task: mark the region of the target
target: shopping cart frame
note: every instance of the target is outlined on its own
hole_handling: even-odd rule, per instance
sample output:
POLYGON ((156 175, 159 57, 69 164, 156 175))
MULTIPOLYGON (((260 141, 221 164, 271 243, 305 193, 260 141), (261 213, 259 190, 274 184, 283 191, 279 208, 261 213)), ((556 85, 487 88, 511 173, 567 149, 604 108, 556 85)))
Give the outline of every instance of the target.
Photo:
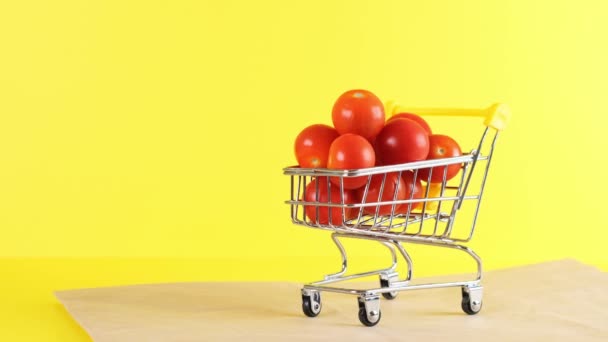
POLYGON ((406 108, 389 102, 384 105, 388 115, 404 112, 410 112, 425 116, 455 116, 484 117, 485 127, 476 150, 458 157, 430 160, 404 164, 349 170, 309 169, 294 167, 285 168, 283 173, 291 177, 291 199, 285 202, 291 206, 291 217, 294 224, 333 232, 331 238, 341 254, 342 266, 340 271, 327 275, 321 280, 305 284, 302 289, 302 310, 308 317, 316 317, 321 311, 321 291, 355 295, 358 297, 359 319, 365 326, 374 326, 381 320, 380 296, 393 300, 400 291, 449 287, 461 287, 462 298, 461 307, 466 314, 474 315, 482 309, 483 289, 481 282, 483 274, 481 258, 464 244, 472 239, 491 162, 499 132, 504 129, 510 116, 509 108, 503 104, 495 104, 486 109, 434 108, 406 108), (413 273, 413 262, 403 243, 421 244, 458 250, 467 254, 476 262, 477 270, 475 279, 449 282, 411 284, 413 273), (382 194, 388 174, 397 172, 400 178, 404 172, 413 172, 415 183, 420 169, 431 168, 427 181, 430 185, 432 171, 444 173, 438 192, 432 195, 430 186, 426 186, 423 198, 415 198, 411 190, 409 199, 397 200, 397 189, 391 201, 379 199, 373 202, 355 203, 344 203, 344 177, 367 177, 363 198, 366 198, 372 177, 379 175, 383 177, 380 192, 382 194), (342 238, 377 241, 390 250, 392 262, 389 267, 348 275, 348 259, 345 248, 341 242, 342 238), (338 180, 341 197, 339 201, 317 202, 306 202, 302 196, 309 180, 315 180, 316 194, 319 195, 319 182, 324 178, 329 189, 332 185, 329 179, 338 180), (466 230, 464 236, 456 236, 454 229, 455 219, 463 204, 468 201, 476 201, 470 229, 466 230), (331 283, 378 275, 380 280, 380 288, 358 289, 327 286, 331 283), (332 222, 332 215, 328 215, 328 222, 319 222, 320 210, 323 206, 329 210, 342 210, 342 222, 332 222), (448 165, 462 165, 456 185, 451 185, 446 177, 448 165), (479 190, 473 194, 467 193, 475 171, 482 173, 479 190), (405 276, 400 278, 397 270, 400 255, 408 267, 405 276), (316 222, 309 219, 305 212, 308 206, 316 209, 316 222), (433 232, 425 231, 424 224, 428 221, 434 221, 433 232), (380 207, 392 207, 389 215, 379 215, 380 207), (442 204, 451 203, 449 213, 441 212, 442 204), (398 206, 407 206, 407 213, 397 213, 398 206), (357 212, 357 218, 347 217, 348 210, 357 212), (413 233, 407 229, 419 223, 419 229, 413 233), (412 207, 422 205, 420 212, 414 212, 412 207), (375 214, 368 213, 367 208, 375 209, 375 214), (448 191, 457 192, 451 196, 446 195, 448 191), (484 162, 486 167, 480 168, 479 164, 484 162), (443 234, 439 226, 444 223, 443 234))

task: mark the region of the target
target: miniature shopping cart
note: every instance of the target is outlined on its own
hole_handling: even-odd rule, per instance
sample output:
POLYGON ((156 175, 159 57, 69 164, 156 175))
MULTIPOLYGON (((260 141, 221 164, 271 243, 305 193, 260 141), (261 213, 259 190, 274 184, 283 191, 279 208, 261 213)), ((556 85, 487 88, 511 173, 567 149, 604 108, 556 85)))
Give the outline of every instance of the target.
POLYGON ((448 109, 426 108, 413 109, 387 103, 385 109, 387 115, 403 112, 409 112, 421 115, 483 117, 485 126, 477 148, 462 156, 401 164, 349 170, 309 169, 294 167, 285 168, 283 173, 291 177, 291 198, 285 203, 290 204, 292 223, 308 227, 332 231, 331 237, 342 256, 342 267, 339 272, 327 275, 322 280, 304 285, 302 292, 302 308, 305 315, 315 317, 321 312, 321 291, 357 295, 359 308, 358 318, 366 326, 374 326, 381 320, 380 296, 393 300, 399 291, 448 287, 462 287, 462 311, 471 315, 478 313, 482 307, 482 263, 480 257, 463 244, 471 240, 473 235, 485 184, 498 134, 505 126, 510 114, 508 108, 502 104, 495 104, 486 109, 448 109), (473 258, 477 265, 477 274, 474 280, 421 284, 411 284, 413 268, 412 260, 402 243, 412 243, 460 250, 473 258), (378 198, 354 204, 345 203, 343 192, 344 180, 349 177, 367 177, 364 194, 368 191, 373 175, 384 177, 379 191, 382 195, 388 173, 398 173, 399 177, 406 172, 413 173, 414 183, 419 179, 426 184, 421 196, 414 197, 413 184, 408 198, 397 200, 397 188, 391 202, 378 198), (347 274, 348 260, 340 238, 350 238, 376 241, 390 249, 393 264, 387 268, 354 274, 347 274), (327 182, 327 187, 339 186, 340 200, 330 199, 326 202, 306 202, 304 194, 306 188, 314 179, 318 199, 320 181, 327 182), (375 275, 379 275, 380 287, 368 289, 359 289, 332 287, 327 284, 375 275), (328 222, 320 222, 320 209, 342 211, 341 220, 334 222, 334 215, 327 215, 328 222), (455 178, 447 180, 448 165, 458 165, 461 169, 455 178), (401 278, 397 270, 399 254, 407 264, 407 271, 401 278), (465 204, 469 204, 469 215, 454 225, 465 204), (443 172, 442 182, 431 182, 432 172, 443 172), (311 215, 315 221, 306 216, 306 208, 314 208, 316 215, 311 215), (427 179, 421 179, 420 169, 430 169, 427 179), (390 214, 380 215, 381 207, 391 206, 390 214), (345 213, 353 210, 357 213, 355 219, 345 213), (408 209, 396 211, 397 206, 408 209))

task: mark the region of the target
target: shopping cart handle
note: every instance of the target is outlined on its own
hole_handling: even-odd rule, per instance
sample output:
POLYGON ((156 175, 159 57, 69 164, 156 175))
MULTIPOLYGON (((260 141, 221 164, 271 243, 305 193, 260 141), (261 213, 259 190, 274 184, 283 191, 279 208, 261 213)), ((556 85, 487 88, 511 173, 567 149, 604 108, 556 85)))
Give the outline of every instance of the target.
POLYGON ((388 117, 400 113, 406 112, 426 116, 456 116, 479 117, 485 118, 484 124, 497 130, 504 130, 510 117, 510 110, 506 104, 496 103, 485 109, 450 108, 413 108, 402 106, 392 101, 387 101, 385 104, 385 112, 388 117))

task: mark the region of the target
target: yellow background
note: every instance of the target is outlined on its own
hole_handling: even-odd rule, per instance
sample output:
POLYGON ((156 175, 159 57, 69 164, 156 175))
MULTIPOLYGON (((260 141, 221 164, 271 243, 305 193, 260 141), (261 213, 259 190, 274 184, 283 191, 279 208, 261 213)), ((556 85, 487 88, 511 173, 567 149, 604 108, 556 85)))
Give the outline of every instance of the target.
MULTIPOLYGON (((523 1, 368 2, 198 1, 147 2, 141 1, 22 1, 2 3, 0 22, 2 52, 0 56, 0 228, 0 253, 5 256, 185 256, 224 258, 319 256, 334 255, 334 249, 322 233, 291 225, 284 200, 288 197, 288 178, 281 175, 281 168, 294 163, 293 141, 300 129, 315 122, 330 123, 331 104, 343 90, 358 87, 368 88, 382 97, 413 105, 484 107, 497 100, 511 105, 514 118, 499 143, 474 245, 492 266, 572 255, 589 262, 608 263, 606 254, 598 251, 608 236, 602 220, 606 141, 604 137, 607 109, 603 103, 608 76, 605 14, 608 9, 601 1, 562 1, 552 4, 523 1)), ((480 134, 481 124, 473 121, 464 135, 480 134)), ((287 278, 296 271, 286 269, 287 278)))
MULTIPOLYGON (((395 99, 412 106, 484 107, 496 101, 510 104, 514 119, 500 138, 473 246, 490 269, 570 256, 608 269, 608 256, 602 249, 608 237, 604 213, 607 108, 606 104, 608 5, 605 1, 278 1, 23 1, 0 1, 0 252, 4 273, 31 274, 12 277, 17 298, 30 298, 25 284, 37 283, 39 293, 59 287, 94 286, 138 281, 273 279, 308 281, 337 266, 337 254, 325 233, 291 225, 285 200, 289 195, 289 182, 280 169, 295 163, 292 141, 302 128, 313 123, 330 123, 331 104, 340 93, 351 88, 368 88, 383 99, 395 99), (204 273, 162 273, 153 262, 129 263, 130 258, 144 257, 201 261, 204 273), (99 267, 111 278, 110 265, 132 265, 136 276, 108 279, 60 260, 116 260, 99 267), (35 258, 22 270, 24 258, 35 258), (62 274, 61 283, 49 280, 62 274)), ((459 260, 417 247, 412 254, 421 274, 456 272, 459 260)), ((383 259, 380 249, 354 243, 351 254, 364 266, 383 259)), ((482 124, 475 120, 457 134, 478 137, 482 124)))

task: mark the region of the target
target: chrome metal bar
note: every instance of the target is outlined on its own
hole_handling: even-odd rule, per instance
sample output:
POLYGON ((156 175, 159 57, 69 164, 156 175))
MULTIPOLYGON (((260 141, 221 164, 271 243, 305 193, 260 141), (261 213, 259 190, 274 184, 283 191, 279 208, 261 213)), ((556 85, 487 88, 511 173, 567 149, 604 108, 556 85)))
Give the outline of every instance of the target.
POLYGON ((390 268, 390 271, 395 271, 396 268, 398 263, 397 256, 395 250, 390 243, 382 241, 380 243, 389 249, 391 253, 392 260, 392 264, 390 268))
POLYGON ((415 241, 409 241, 415 243, 450 248, 454 249, 459 250, 466 253, 472 257, 476 261, 477 267, 477 276, 476 281, 481 281, 482 277, 482 262, 480 257, 474 252, 469 248, 465 246, 451 243, 435 243, 430 241, 420 240, 415 241))
MULTIPOLYGON (((460 164, 473 161, 475 156, 470 154, 466 154, 461 156, 448 158, 434 159, 395 165, 368 167, 370 168, 340 170, 338 169, 323 169, 301 168, 296 166, 284 168, 283 173, 287 175, 294 174, 301 174, 311 176, 323 176, 346 177, 365 176, 390 172, 413 170, 430 167, 445 166, 455 164, 460 164)), ((481 155, 477 156, 477 160, 482 160, 488 158, 481 155)))
POLYGON ((402 171, 399 171, 398 174, 397 183, 394 190, 393 197, 390 216, 390 220, 389 225, 386 230, 387 231, 391 229, 393 225, 393 221, 396 208, 396 204, 395 202, 397 199, 399 188, 402 182, 401 179, 402 175, 402 171))
MULTIPOLYGON (((345 200, 344 196, 345 196, 344 182, 344 178, 342 177, 340 177, 340 192, 342 209, 342 213, 341 217, 342 221, 342 225, 344 225, 347 219, 346 213, 345 200)), ((331 208, 327 208, 330 210, 331 210, 331 208)))
MULTIPOLYGON (((433 201, 433 199, 428 199, 423 198, 419 199, 388 201, 366 203, 350 204, 343 205, 347 208, 358 208, 375 206, 380 205, 404 204, 417 203, 433 201)), ((342 207, 342 204, 338 203, 315 202, 297 201, 286 201, 283 203, 290 204, 299 204, 320 205, 326 207, 342 207)), ((460 200, 463 197, 457 196, 451 196, 438 198, 435 200, 450 201, 460 200)), ((470 195, 468 196, 464 196, 464 200, 472 200, 480 198, 478 195, 470 195)), ((417 214, 411 211, 410 215, 415 215, 417 214)))
POLYGON ((294 195, 294 189, 295 185, 294 178, 296 176, 290 176, 290 198, 293 202, 294 198, 295 200, 294 195))
POLYGON ((331 278, 339 277, 345 273, 347 271, 348 265, 347 257, 346 252, 343 246, 339 240, 338 235, 340 234, 334 233, 330 235, 332 239, 339 250, 341 255, 342 261, 342 267, 341 271, 325 276, 326 279, 331 278))
POLYGON ((483 176, 479 193, 476 207, 470 232, 467 241, 471 239, 474 233, 475 228, 477 220, 479 210, 485 186, 486 181, 490 166, 491 160, 494 150, 496 141, 498 137, 498 131, 496 131, 495 135, 492 141, 491 147, 486 164, 486 167, 483 176))
POLYGON ((343 288, 339 288, 327 286, 321 286, 321 283, 313 283, 309 284, 305 284, 302 289, 307 289, 321 291, 338 293, 347 294, 360 295, 366 293, 366 290, 355 289, 343 288))
POLYGON ((378 275, 384 272, 389 272, 393 270, 390 266, 388 268, 359 273, 345 276, 333 277, 327 278, 323 280, 310 283, 309 285, 322 285, 337 282, 350 280, 358 278, 366 277, 374 275, 378 275))
MULTIPOLYGON (((382 197, 385 186, 386 181, 388 173, 384 173, 383 176, 383 178, 380 187, 378 196, 376 204, 382 202, 382 197)), ((377 222, 377 217, 378 219, 380 209, 380 205, 376 205, 376 207, 374 217, 374 226, 376 226, 377 222)))
MULTIPOLYGON (((411 239, 403 240, 406 242, 450 248, 462 251, 470 255, 477 263, 477 280, 481 280, 482 272, 482 262, 480 257, 469 248, 463 245, 455 244, 449 241, 443 240, 424 238, 416 238, 416 236, 412 236, 411 239)), ((350 233, 344 233, 339 236, 344 237, 377 241, 383 241, 394 244, 397 242, 397 238, 404 237, 401 235, 394 235, 391 237, 373 237, 365 235, 361 235, 350 233)), ((411 260, 403 248, 398 243, 396 246, 404 256, 406 260, 411 260)))
POLYGON ((437 238, 430 236, 416 236, 410 233, 406 234, 398 232, 391 232, 385 233, 360 229, 354 229, 350 227, 346 228, 342 227, 335 228, 319 227, 314 226, 314 228, 336 231, 342 234, 348 234, 360 236, 365 236, 374 239, 382 238, 392 240, 392 239, 397 240, 403 242, 416 242, 420 241, 425 242, 440 244, 453 244, 455 240, 443 238, 437 238))
MULTIPOLYGON (((331 189, 332 185, 329 176, 325 178, 326 185, 327 199, 327 203, 330 204, 332 203, 331 189)), ((328 219, 327 217, 328 223, 328 225, 332 227, 334 226, 333 220, 332 209, 331 207, 327 207, 328 219)), ((319 197, 317 197, 317 201, 319 201, 319 197)), ((319 178, 317 178, 317 183, 319 180, 319 178)))
POLYGON ((315 198, 316 202, 320 204, 320 205, 315 205, 315 214, 316 212, 315 220, 317 225, 319 225, 319 223, 320 213, 321 202, 319 200, 320 191, 319 184, 319 179, 318 177, 313 180, 311 176, 311 182, 315 181, 315 198))
MULTIPOLYGON (((419 170, 415 170, 412 179, 412 183, 410 187, 410 192, 409 201, 413 200, 414 194, 416 187, 415 187, 419 170)), ((402 233, 403 234, 405 234, 407 230, 410 216, 413 204, 408 204, 407 206, 407 210, 406 214, 405 223, 402 233)))
MULTIPOLYGON (((427 202, 426 200, 423 204, 421 214, 422 212, 422 218, 420 221, 419 229, 416 235, 422 234, 424 222, 427 221, 424 219, 426 211, 427 202)), ((432 176, 434 168, 429 168, 429 174, 426 181, 427 181, 427 185, 425 191, 424 198, 428 200, 428 198, 432 176)))
MULTIPOLYGON (((368 196, 369 189, 371 182, 372 177, 373 176, 369 175, 365 187, 362 198, 364 202, 367 198, 367 194, 368 196)), ((357 225, 359 225, 362 217, 363 216, 364 208, 362 205, 360 208, 359 206, 359 212, 357 221, 357 225)))
MULTIPOLYGON (((344 281, 379 274, 385 272, 394 272, 397 266, 397 257, 395 251, 391 245, 395 243, 392 241, 379 240, 365 236, 354 235, 333 233, 332 235, 332 239, 340 251, 342 258, 342 270, 336 273, 326 275, 323 280, 310 283, 311 284, 321 285, 340 281, 344 281), (343 276, 347 269, 348 265, 346 252, 342 244, 339 240, 340 237, 376 241, 388 248, 391 253, 392 263, 389 267, 382 269, 359 273, 346 276, 343 276)), ((399 245, 398 248, 405 258, 407 254, 399 245)), ((408 260, 411 264, 411 260, 407 255, 408 260)))
MULTIPOLYGON (((290 179, 290 198, 292 202, 295 198, 294 196, 295 186, 295 176, 291 174, 290 179)), ((292 222, 294 222, 294 224, 297 217, 298 209, 298 205, 292 204, 291 203, 290 207, 292 222)))
MULTIPOLYGON (((473 159, 471 169, 468 176, 467 180, 462 193, 461 196, 465 195, 467 190, 475 168, 477 162, 486 136, 489 130, 489 127, 486 127, 482 135, 482 137, 480 141, 478 146, 477 153, 473 154, 473 159)), ((462 201, 461 200, 458 204, 458 209, 460 209, 462 205, 462 201)))
MULTIPOLYGON (((446 231, 443 235, 444 237, 449 238, 451 237, 453 227, 457 211, 460 207, 459 202, 455 201, 452 206, 452 209, 450 214, 450 218, 448 222, 446 227, 446 231)), ((465 196, 461 196, 465 177, 467 176, 467 172, 473 171, 468 169, 470 164, 466 163, 463 167, 460 181, 456 195, 459 199, 460 202, 467 197, 465 196)))
POLYGON ((411 257, 399 242, 393 239, 392 243, 394 244, 401 254, 406 261, 408 268, 408 269, 406 277, 405 282, 409 282, 412 278, 413 272, 413 263, 411 257))
POLYGON ((423 284, 413 284, 397 282, 393 283, 396 286, 392 289, 399 291, 399 290, 404 291, 410 290, 427 289, 449 287, 457 287, 469 285, 474 284, 478 284, 480 281, 458 281, 456 282, 433 283, 423 284))
MULTIPOLYGON (((444 166, 444 170, 442 178, 441 188, 439 197, 443 197, 447 181, 447 174, 448 168, 444 166)), ((432 235, 436 237, 438 225, 440 220, 436 218, 433 233, 432 235)), ((438 201, 436 212, 438 216, 441 211, 442 201, 438 201)))
MULTIPOLYGON (((383 241, 365 236, 362 237, 348 234, 341 235, 341 237, 357 238, 380 241, 391 250, 393 261, 393 265, 388 269, 365 272, 347 276, 341 276, 344 273, 338 273, 340 276, 326 276, 325 280, 312 283, 305 285, 303 289, 315 289, 313 290, 359 295, 373 295, 390 292, 448 287, 473 286, 478 286, 482 279, 482 265, 480 257, 470 249, 462 245, 448 244, 438 244, 422 240, 416 243, 457 249, 470 255, 477 262, 477 275, 475 280, 437 283, 417 284, 409 284, 412 277, 411 259, 403 247, 396 240, 389 240, 383 241), (366 289, 336 288, 322 285, 336 282, 343 281, 379 274, 386 271, 394 271, 397 262, 396 255, 391 247, 389 243, 395 245, 408 263, 408 274, 405 280, 396 281, 391 283, 389 287, 366 289)), ((338 242, 337 246, 342 246, 338 242)))
POLYGON ((393 282, 394 286, 383 288, 362 289, 342 288, 309 284, 303 286, 304 289, 308 289, 329 292, 357 295, 372 295, 397 291, 403 291, 438 288, 470 286, 476 286, 481 282, 477 281, 460 281, 458 282, 432 283, 424 284, 416 284, 412 285, 402 282, 393 282))
MULTIPOLYGON (((303 180, 302 178, 304 178, 307 176, 300 176, 302 175, 298 176, 298 192, 296 196, 298 196, 295 198, 299 198, 301 190, 301 188, 303 180)), ((300 204, 296 203, 295 204, 296 208, 295 219, 298 220, 298 211, 300 207, 300 204)), ((306 219, 305 210, 305 206, 302 208, 304 220, 306 219)), ((292 176, 293 177, 296 175, 292 176)), ((293 217, 292 220, 294 219, 293 217)))

